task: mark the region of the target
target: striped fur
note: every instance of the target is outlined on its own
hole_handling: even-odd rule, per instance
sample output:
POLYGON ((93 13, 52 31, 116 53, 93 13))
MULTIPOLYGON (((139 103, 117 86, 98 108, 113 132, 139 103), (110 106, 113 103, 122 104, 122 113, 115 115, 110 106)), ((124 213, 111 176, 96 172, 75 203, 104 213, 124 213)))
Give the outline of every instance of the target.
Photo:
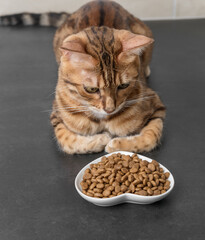
POLYGON ((16 26, 20 25, 31 26, 33 25, 38 26, 49 26, 58 27, 66 20, 69 15, 69 14, 64 12, 58 13, 51 12, 39 14, 29 13, 24 12, 26 13, 13 14, 11 15, 0 16, 0 25, 3 26, 16 26))
POLYGON ((108 152, 119 150, 124 150, 137 152, 150 151, 159 144, 162 133, 163 125, 163 121, 165 117, 165 108, 158 95, 151 89, 147 85, 146 78, 150 73, 149 65, 152 53, 153 43, 151 30, 142 22, 129 13, 117 3, 109 1, 94 1, 84 5, 77 11, 69 16, 65 21, 57 30, 54 39, 54 49, 59 67, 58 82, 56 88, 56 93, 51 116, 51 124, 53 125, 56 138, 62 150, 69 154, 79 153, 98 152, 105 149, 108 152), (89 93, 86 89, 94 89, 95 93, 89 93))

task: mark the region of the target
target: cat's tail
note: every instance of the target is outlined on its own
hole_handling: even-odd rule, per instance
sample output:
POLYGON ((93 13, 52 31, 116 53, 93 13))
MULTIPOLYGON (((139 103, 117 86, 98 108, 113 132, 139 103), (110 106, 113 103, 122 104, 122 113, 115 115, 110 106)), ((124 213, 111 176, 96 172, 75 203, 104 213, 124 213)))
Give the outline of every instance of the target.
POLYGON ((51 12, 39 14, 29 13, 24 12, 26 13, 22 13, 9 15, 0 16, 0 26, 14 26, 21 25, 30 26, 34 25, 39 26, 48 26, 59 27, 67 18, 70 14, 63 12, 57 13, 51 12))

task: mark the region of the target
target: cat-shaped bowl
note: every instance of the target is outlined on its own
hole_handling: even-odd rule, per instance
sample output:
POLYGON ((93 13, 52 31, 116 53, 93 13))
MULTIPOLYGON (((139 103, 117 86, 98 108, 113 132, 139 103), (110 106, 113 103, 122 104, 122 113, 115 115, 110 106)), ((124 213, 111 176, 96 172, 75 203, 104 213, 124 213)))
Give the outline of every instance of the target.
MULTIPOLYGON (((169 178, 168 179, 170 182, 170 188, 165 193, 158 195, 150 196, 146 196, 138 195, 130 193, 125 193, 118 196, 113 197, 109 198, 100 198, 90 197, 86 195, 82 192, 82 189, 80 184, 83 179, 84 171, 88 168, 90 168, 90 165, 94 163, 100 162, 103 156, 99 158, 95 160, 86 165, 78 174, 75 179, 75 186, 77 191, 80 195, 82 197, 86 200, 96 205, 105 207, 119 204, 124 203, 145 204, 150 204, 160 200, 168 196, 168 195, 172 190, 174 186, 174 180, 173 176, 170 171, 161 164, 160 165, 161 168, 163 168, 164 172, 169 172, 170 174, 169 178)), ((120 153, 126 155, 133 155, 133 153, 131 152, 122 151, 118 151, 105 155, 103 155, 107 157, 109 156, 116 153, 120 153)), ((143 160, 147 160, 149 163, 153 160, 149 158, 138 154, 139 158, 143 160)))

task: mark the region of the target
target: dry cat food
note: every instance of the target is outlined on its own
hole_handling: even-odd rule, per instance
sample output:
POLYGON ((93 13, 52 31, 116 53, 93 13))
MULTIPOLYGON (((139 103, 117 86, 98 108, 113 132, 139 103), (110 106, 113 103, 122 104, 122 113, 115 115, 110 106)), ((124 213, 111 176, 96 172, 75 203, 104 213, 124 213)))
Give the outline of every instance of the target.
POLYGON ((95 164, 91 164, 89 168, 85 170, 82 183, 81 181, 82 192, 88 196, 92 197, 101 198, 108 198, 112 197, 117 196, 124 193, 131 193, 145 196, 149 196, 158 195, 166 192, 170 187, 170 181, 168 180, 170 173, 168 172, 164 172, 163 168, 160 167, 158 162, 154 160, 150 162, 140 159, 136 153, 131 156, 118 153, 117 154, 113 154, 108 157, 103 156, 101 161, 95 164))

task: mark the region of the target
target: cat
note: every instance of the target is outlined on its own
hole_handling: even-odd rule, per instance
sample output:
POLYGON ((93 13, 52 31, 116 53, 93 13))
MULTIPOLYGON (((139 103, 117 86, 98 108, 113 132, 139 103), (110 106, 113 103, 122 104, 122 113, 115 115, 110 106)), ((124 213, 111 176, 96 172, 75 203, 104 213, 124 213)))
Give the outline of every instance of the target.
POLYGON ((59 64, 58 79, 52 113, 50 118, 58 144, 63 151, 69 154, 82 154, 94 152, 99 152, 104 150, 109 153, 120 150, 135 152, 145 152, 150 151, 157 146, 161 138, 166 109, 159 97, 153 90, 148 87, 146 79, 150 74, 150 70, 149 66, 154 42, 151 30, 141 21, 132 15, 116 2, 108 1, 93 1, 86 4, 74 13, 69 15, 65 21, 56 31, 53 44, 57 63, 59 64))

